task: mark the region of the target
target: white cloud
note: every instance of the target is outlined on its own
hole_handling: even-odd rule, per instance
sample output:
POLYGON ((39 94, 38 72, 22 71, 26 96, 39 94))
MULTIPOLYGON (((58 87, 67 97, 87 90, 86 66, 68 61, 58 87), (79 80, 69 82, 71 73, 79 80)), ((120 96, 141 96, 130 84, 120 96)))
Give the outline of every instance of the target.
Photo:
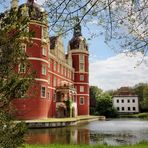
POLYGON ((97 87, 104 89, 102 90, 116 89, 122 86, 132 86, 138 83, 143 82, 148 82, 148 75, 147 77, 148 71, 148 65, 147 66, 146 62, 148 63, 148 57, 145 57, 145 61, 138 66, 138 64, 142 59, 142 55, 139 53, 136 54, 132 56, 127 56, 127 55, 123 53, 121 54, 116 55, 118 56, 111 57, 105 60, 98 60, 92 63, 90 63, 90 85, 92 85, 99 86, 97 87))

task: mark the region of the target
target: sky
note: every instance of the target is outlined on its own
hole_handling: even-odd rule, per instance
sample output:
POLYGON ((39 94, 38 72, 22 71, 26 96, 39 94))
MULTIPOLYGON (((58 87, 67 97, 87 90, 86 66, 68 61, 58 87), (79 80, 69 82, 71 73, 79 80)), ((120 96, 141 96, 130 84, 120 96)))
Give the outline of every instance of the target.
MULTIPOLYGON (((104 42, 104 36, 100 36, 93 38, 90 40, 88 40, 89 52, 90 53, 89 58, 90 64, 89 68, 90 72, 89 79, 90 85, 94 85, 97 86, 102 89, 105 90, 117 89, 123 86, 133 86, 139 83, 148 83, 148 75, 147 77, 148 71, 148 57, 146 56, 145 55, 145 60, 139 65, 142 59, 143 58, 141 53, 138 53, 134 55, 130 56, 123 53, 118 53, 113 50, 107 46, 104 42)), ((87 39, 91 36, 88 30, 82 26, 82 32, 83 36, 87 39)), ((90 23, 89 28, 92 32, 97 33, 100 29, 92 24, 91 25, 90 23)), ((64 40, 64 44, 67 44, 69 37, 64 40)), ((120 46, 116 44, 116 46, 120 51, 120 46)), ((40 3, 43 1, 41 0, 36 2, 40 3)), ((20 3, 24 2, 24 0, 21 0, 20 3)))

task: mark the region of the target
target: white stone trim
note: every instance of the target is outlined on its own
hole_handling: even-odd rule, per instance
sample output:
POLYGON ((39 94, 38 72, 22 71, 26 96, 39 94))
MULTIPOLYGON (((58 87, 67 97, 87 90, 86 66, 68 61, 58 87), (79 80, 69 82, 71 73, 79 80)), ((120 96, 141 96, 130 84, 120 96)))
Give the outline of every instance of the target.
POLYGON ((47 82, 48 84, 48 80, 45 79, 35 78, 36 82, 37 81, 47 82))
POLYGON ((44 62, 48 64, 49 62, 48 61, 41 58, 32 57, 28 57, 29 60, 33 60, 40 61, 44 62))

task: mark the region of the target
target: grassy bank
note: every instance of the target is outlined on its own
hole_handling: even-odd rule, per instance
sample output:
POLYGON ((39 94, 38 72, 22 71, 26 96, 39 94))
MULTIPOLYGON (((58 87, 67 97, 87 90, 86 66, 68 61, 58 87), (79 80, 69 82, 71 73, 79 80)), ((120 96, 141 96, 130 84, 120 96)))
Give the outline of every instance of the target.
POLYGON ((26 145, 26 148, 148 148, 148 142, 141 142, 138 144, 132 145, 118 146, 114 146, 100 145, 68 145, 56 144, 42 145, 26 145))
POLYGON ((120 117, 123 118, 121 117, 126 118, 139 118, 148 120, 148 113, 137 113, 139 114, 134 114, 122 115, 118 116, 120 117))

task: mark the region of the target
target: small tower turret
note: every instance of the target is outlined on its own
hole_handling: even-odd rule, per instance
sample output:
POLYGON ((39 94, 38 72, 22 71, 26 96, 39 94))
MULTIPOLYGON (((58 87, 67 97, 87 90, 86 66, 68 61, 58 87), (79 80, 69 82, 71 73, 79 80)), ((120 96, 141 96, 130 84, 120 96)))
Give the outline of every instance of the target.
POLYGON ((71 54, 72 58, 72 63, 74 70, 75 68, 74 77, 74 83, 75 87, 77 90, 77 99, 78 115, 89 115, 89 71, 88 66, 89 68, 89 63, 88 58, 89 60, 88 46, 86 42, 86 39, 82 36, 81 27, 80 23, 78 23, 74 28, 73 38, 70 40, 69 45, 69 52, 67 53, 71 54))

